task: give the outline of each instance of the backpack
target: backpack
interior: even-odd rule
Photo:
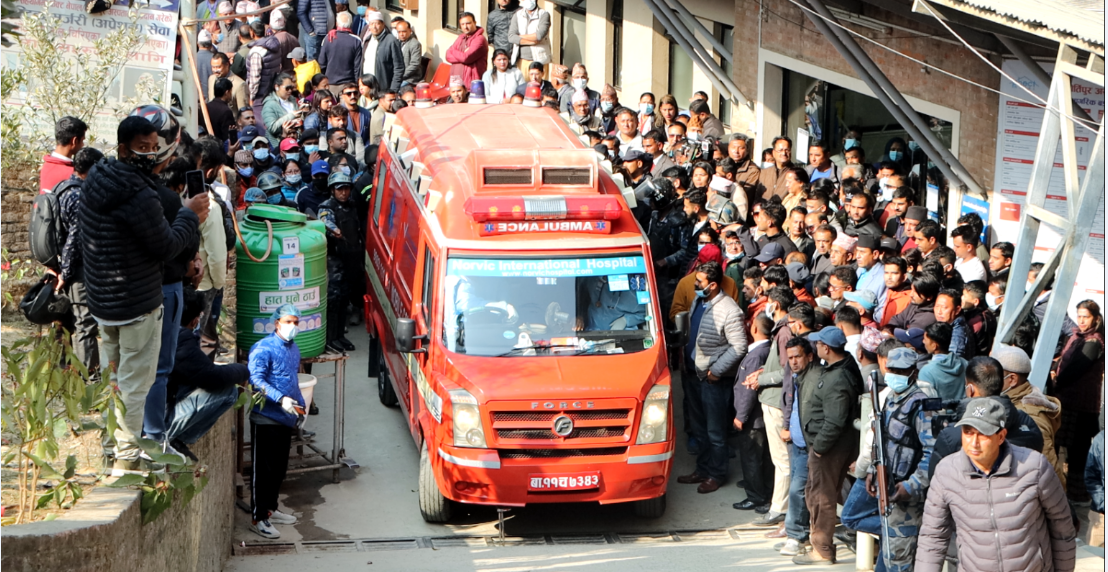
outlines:
[[[67,179],[60,182],[48,193],[43,193],[36,196],[33,202],[30,215],[29,230],[29,244],[32,255],[38,262],[56,271],[60,269],[60,258],[67,234],[63,226],[60,203],[62,194],[80,185],[80,181]]]

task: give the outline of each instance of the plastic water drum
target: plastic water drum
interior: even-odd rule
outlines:
[[[249,349],[256,342],[274,331],[271,315],[281,304],[290,303],[300,309],[299,333],[295,339],[303,358],[315,357],[323,352],[326,340],[327,246],[324,227],[321,221],[308,221],[306,215],[288,207],[269,205],[256,205],[248,208],[239,228],[243,239],[236,244],[237,262],[237,343],[240,348]]]

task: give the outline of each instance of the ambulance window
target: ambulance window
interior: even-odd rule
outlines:
[[[430,320],[429,316],[433,301],[432,297],[435,259],[429,248],[425,247],[422,288],[422,295],[423,315],[425,322],[429,324]]]
[[[382,201],[382,197],[385,191],[385,183],[388,163],[385,161],[381,161],[378,166],[379,171],[378,175],[377,184],[374,193],[374,203],[373,220],[376,225],[380,226],[380,216]]]
[[[419,232],[418,215],[410,210],[406,212],[405,221],[402,225],[398,225],[398,231],[395,235],[399,244],[395,244],[395,250],[399,251],[397,258],[398,266],[398,274],[410,293],[414,292],[413,284],[417,266],[417,250],[419,242]],[[392,203],[397,205],[402,199],[394,196]]]

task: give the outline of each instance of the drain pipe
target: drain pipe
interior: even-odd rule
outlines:
[[[673,10],[677,12],[688,28],[688,23],[691,22],[693,27],[712,45],[714,49],[718,51],[725,60],[733,63],[732,47],[725,46],[694,16],[687,10],[679,0],[662,0]]]
[[[837,42],[832,42],[844,57],[849,53],[852,57],[847,59],[858,74],[876,94],[884,93],[884,97],[878,96],[888,108],[897,115],[896,109],[911,111],[906,114],[902,111],[898,114],[906,118],[902,125],[929,156],[942,158],[936,163],[950,181],[957,181],[982,198],[986,198],[987,194],[960,162],[930,131],[903,96],[849,34],[836,26],[831,26],[821,18],[810,13],[805,13],[828,39],[837,38]],[[820,0],[807,0],[814,11],[833,22],[838,22]],[[948,169],[959,176],[953,177],[947,174]],[[941,168],[944,162],[949,169]]]
[[[728,78],[721,77],[720,73],[712,67],[715,63],[695,38],[690,42],[683,29],[683,25],[674,22],[674,18],[663,10],[657,3],[661,0],[644,0],[644,2],[654,15],[671,34],[677,42],[690,56],[693,61],[705,74],[719,92],[728,95],[729,99],[735,100],[744,105],[750,106],[749,101],[743,96]],[[707,61],[700,59],[706,57]],[[711,61],[711,66],[706,62]]]

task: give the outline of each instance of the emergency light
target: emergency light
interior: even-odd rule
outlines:
[[[529,82],[526,88],[523,105],[529,107],[541,107],[542,95],[541,84],[534,82]]]
[[[484,83],[482,80],[474,80],[471,84],[468,103],[473,104],[486,104],[486,99]]]
[[[509,221],[569,220],[617,220],[621,213],[621,204],[616,196],[573,197],[569,196],[546,195],[540,196],[506,197],[469,197],[464,204],[464,211],[476,222]]]
[[[414,107],[421,109],[433,107],[434,103],[431,94],[431,84],[424,82],[417,85],[415,89],[416,97]]]

